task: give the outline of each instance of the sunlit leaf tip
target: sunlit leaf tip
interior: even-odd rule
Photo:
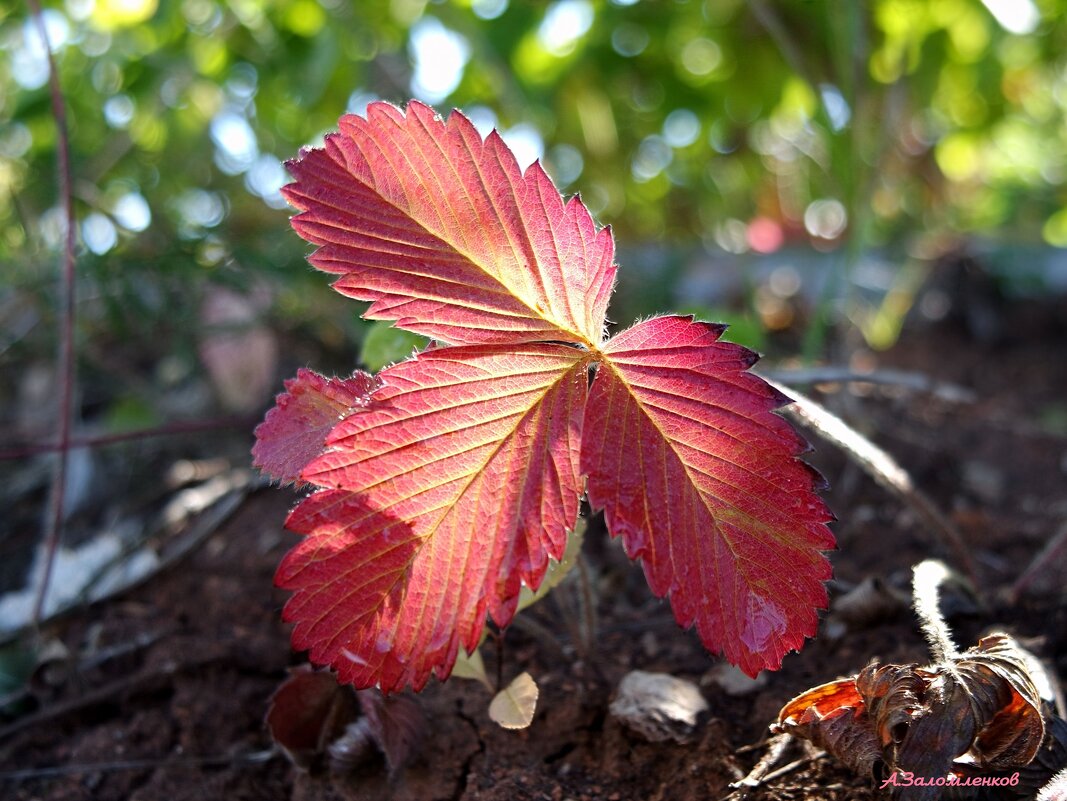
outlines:
[[[386,103],[371,103],[365,117],[342,116],[338,132],[326,136],[324,147],[305,150],[287,166],[294,180],[282,192],[299,213],[291,221],[298,234],[319,247],[309,259],[315,267],[338,276],[333,286],[343,294],[371,303],[365,317],[394,321],[398,327],[455,344],[561,341],[595,345],[603,339],[604,318],[615,275],[613,243],[609,229],[598,229],[584,205],[574,199],[565,204],[539,163],[521,172],[511,151],[495,131],[483,139],[468,119],[456,111],[445,121],[427,106],[412,100],[405,111]]]
[[[275,404],[255,430],[256,442],[252,450],[253,464],[271,478],[283,482],[298,482],[301,472],[308,463],[322,452],[328,432],[346,415],[367,405],[371,394],[378,385],[377,379],[359,370],[349,378],[329,378],[306,369],[300,369],[295,377],[285,382],[285,391],[277,396]]]

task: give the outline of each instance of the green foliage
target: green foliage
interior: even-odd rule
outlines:
[[[427,345],[427,339],[414,333],[393,327],[390,322],[378,321],[368,325],[362,344],[360,354],[360,362],[368,371],[375,373],[387,366],[408,358],[413,352],[421,350]]]
[[[793,244],[840,251],[844,266],[872,247],[890,247],[899,259],[936,257],[961,233],[1060,246],[1067,243],[1063,184],[1067,177],[1067,93],[1062,90],[1067,40],[1063,0],[1011,2],[1017,17],[999,23],[980,0],[637,0],[466,0],[346,2],[339,0],[186,0],[168,3],[66,0],[47,11],[71,127],[78,224],[81,237],[79,308],[82,337],[150,341],[172,352],[195,354],[199,302],[213,285],[248,291],[266,274],[274,300],[268,311],[274,325],[294,329],[313,312],[333,311],[336,299],[298,267],[306,252],[285,224],[287,212],[276,190],[285,177],[279,160],[318,140],[345,107],[358,112],[373,96],[403,102],[414,93],[445,111],[455,105],[527,142],[566,193],[580,192],[595,214],[636,241],[702,242],[725,258]],[[55,189],[55,136],[38,40],[21,3],[0,8],[0,40],[8,57],[0,68],[0,259],[5,265],[5,299],[43,322],[33,345],[47,344],[55,307],[52,284],[63,229]],[[453,63],[437,54],[428,73],[418,63],[427,41],[452,42]],[[315,332],[334,344],[353,346],[361,335],[357,330]],[[1,348],[24,344],[18,327],[5,317]],[[644,314],[668,307],[653,294]]]

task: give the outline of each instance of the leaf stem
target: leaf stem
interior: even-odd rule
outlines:
[[[930,647],[935,662],[946,663],[958,657],[958,651],[952,640],[950,629],[939,608],[940,587],[951,574],[945,564],[938,560],[925,560],[913,568],[913,600],[915,611],[920,621],[921,629]]]
[[[51,490],[50,513],[47,519],[44,542],[45,558],[44,570],[34,603],[33,618],[35,626],[41,619],[61,534],[72,423],[75,374],[74,354],[75,294],[75,250],[76,240],[69,141],[66,112],[57,69],[39,0],[26,0],[48,61],[48,80],[52,110],[57,132],[57,147],[56,158],[58,189],[66,221],[66,234],[59,288],[59,310],[60,328],[57,374],[60,396],[57,412],[58,452]]]

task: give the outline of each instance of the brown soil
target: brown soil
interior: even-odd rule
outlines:
[[[628,564],[617,545],[591,532],[585,548],[596,577],[598,628],[592,652],[583,660],[550,598],[528,612],[558,636],[555,647],[516,627],[506,636],[501,671],[505,679],[528,669],[542,689],[536,719],[525,732],[502,731],[487,717],[488,692],[477,683],[457,680],[429,687],[421,696],[431,728],[420,756],[391,782],[379,765],[347,777],[302,774],[272,748],[263,721],[269,697],[301,655],[291,654],[280,611],[285,595],[272,587],[272,571],[295,537],[280,530],[292,493],[270,489],[251,496],[235,516],[185,561],[136,590],[63,619],[52,631],[74,652],[148,638],[152,642],[98,668],[71,676],[0,729],[0,797],[16,799],[257,799],[387,799],[478,801],[724,798],[762,755],[768,727],[785,701],[806,688],[856,671],[874,656],[889,661],[922,661],[927,657],[920,633],[908,612],[842,633],[825,630],[752,693],[730,696],[710,679],[717,662],[671,620],[667,603],[650,598],[639,570]],[[958,641],[967,645],[988,626],[1008,626],[1061,675],[1067,675],[1067,601],[1055,580],[1013,604],[1004,593],[1067,515],[1067,437],[1057,421],[1067,415],[1067,332],[1055,308],[1013,309],[1009,334],[993,344],[977,344],[958,323],[912,332],[893,350],[876,358],[877,365],[917,370],[976,390],[978,402],[960,405],[922,394],[877,390],[821,396],[894,454],[962,531],[979,569],[989,609],[948,606]],[[812,458],[831,481],[839,549],[832,557],[839,586],[854,585],[870,574],[905,588],[912,564],[931,555],[950,559],[912,512],[825,445]],[[666,672],[700,682],[711,710],[690,745],[650,744],[623,729],[606,711],[612,689],[633,668]],[[878,794],[830,757],[815,758],[735,799],[874,799]],[[485,657],[492,674],[498,651],[488,642]],[[58,776],[10,772],[54,768]]]

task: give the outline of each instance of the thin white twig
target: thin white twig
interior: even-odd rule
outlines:
[[[900,498],[918,514],[935,536],[957,560],[962,571],[977,589],[977,579],[973,561],[969,551],[960,534],[927,496],[915,486],[909,474],[893,457],[823,406],[791,388],[769,379],[764,379],[794,402],[781,410],[788,416],[841,449],[849,456],[869,475]]]
[[[936,380],[923,373],[887,368],[866,372],[859,372],[846,367],[828,365],[810,368],[753,370],[763,377],[789,385],[804,385],[850,383],[860,383],[900,387],[917,392],[927,393],[947,402],[959,404],[972,404],[978,399],[975,392],[959,385]]]

